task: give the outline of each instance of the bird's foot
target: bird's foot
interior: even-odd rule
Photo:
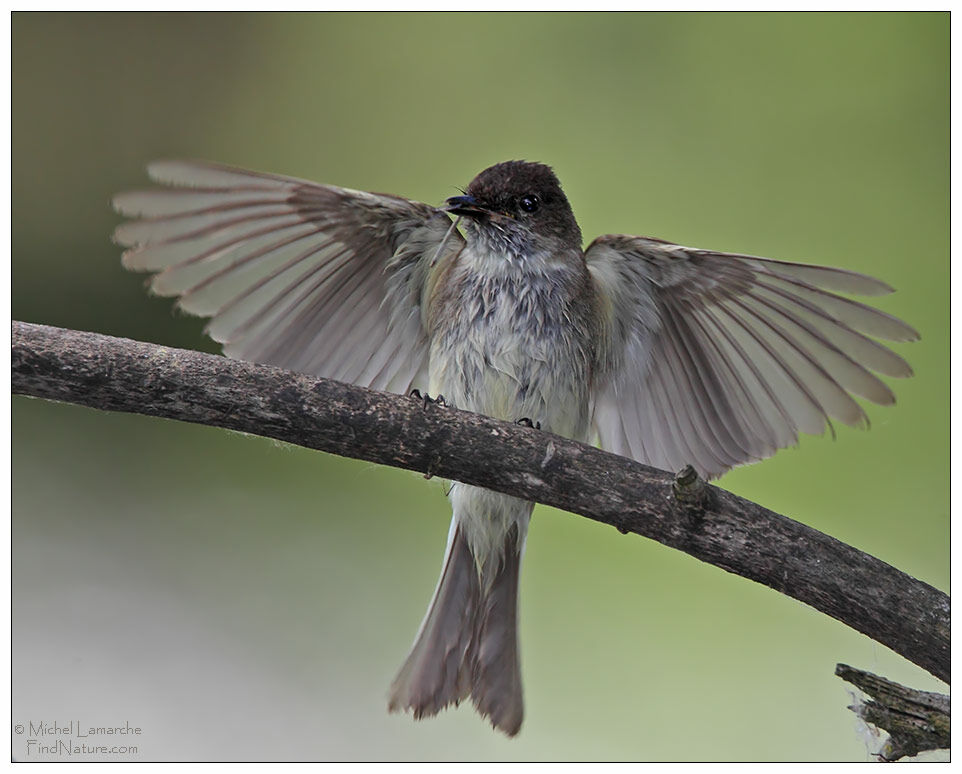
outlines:
[[[532,422],[531,418],[523,417],[523,418],[516,420],[515,424],[539,430],[541,429],[541,425],[540,421],[536,422]]]
[[[409,396],[422,403],[424,408],[431,404],[443,407],[448,407],[445,398],[439,394],[436,398],[432,398],[426,393],[422,394],[420,390],[414,388],[409,395]]]

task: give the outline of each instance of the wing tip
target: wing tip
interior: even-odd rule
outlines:
[[[895,292],[895,288],[879,278],[860,272],[843,269],[836,269],[836,271],[843,272],[853,279],[858,281],[860,285],[859,289],[855,293],[870,297],[887,295]]]
[[[190,187],[197,184],[192,182],[191,177],[199,171],[204,170],[228,171],[228,168],[198,160],[170,158],[152,160],[146,167],[147,173],[150,179],[158,183],[183,187]]]
[[[906,330],[906,337],[901,341],[912,342],[920,341],[922,337],[918,330],[903,321],[899,320]]]
[[[118,225],[111,234],[111,241],[115,244],[127,248],[133,248],[139,245],[139,242],[131,232],[131,225],[137,221],[127,221]]]
[[[135,202],[135,198],[143,194],[143,191],[126,191],[114,195],[110,200],[110,207],[119,214],[130,217],[135,217],[141,214]]]
[[[135,257],[139,251],[136,247],[132,247],[124,251],[121,256],[121,264],[124,269],[136,272],[145,272],[152,270],[134,262]],[[123,243],[117,242],[119,244]]]

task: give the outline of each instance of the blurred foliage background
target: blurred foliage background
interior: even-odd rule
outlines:
[[[896,347],[916,368],[916,377],[897,384],[898,406],[869,408],[873,429],[803,440],[800,447],[722,478],[720,485],[844,540],[941,589],[948,590],[949,24],[948,14],[397,14],[233,15],[16,13],[13,17],[12,307],[15,318],[213,351],[199,320],[172,314],[169,300],[147,298],[141,277],[124,273],[109,236],[118,219],[108,207],[112,193],[145,184],[144,164],[157,157],[196,157],[439,203],[490,163],[518,157],[551,163],[564,183],[587,239],[606,232],[645,233],[693,245],[846,267],[880,276],[900,291],[878,304],[919,328],[922,342]],[[435,583],[450,514],[440,485],[410,474],[206,428],[15,398],[13,402],[13,721],[38,719],[141,726],[141,759],[863,760],[878,743],[858,727],[833,667],[839,660],[930,691],[945,686],[885,648],[797,602],[658,545],[549,508],[536,509],[521,585],[522,644],[527,716],[520,738],[509,742],[465,707],[420,723],[386,712],[386,690],[410,643]]]

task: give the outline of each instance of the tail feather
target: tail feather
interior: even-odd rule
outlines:
[[[457,704],[470,693],[470,685],[464,674],[463,665],[470,647],[473,630],[463,622],[473,620],[480,593],[479,579],[468,545],[456,528],[449,545],[441,577],[433,598],[412,649],[392,684],[389,705],[389,711],[412,709],[416,718],[435,714],[451,703]]]
[[[516,538],[511,535],[506,543],[504,557],[480,606],[475,644],[476,650],[472,654],[472,682],[471,697],[479,712],[490,719],[495,727],[512,736],[519,732],[523,718],[523,702],[517,630],[517,610],[520,558]]]
[[[495,727],[512,737],[519,731],[523,717],[523,703],[518,650],[517,609],[520,549],[515,526],[506,538],[503,555],[478,565],[459,526],[455,523],[440,581],[411,651],[391,686],[389,711],[411,710],[416,718],[432,715],[452,704],[456,705],[469,696],[481,714],[489,718]]]

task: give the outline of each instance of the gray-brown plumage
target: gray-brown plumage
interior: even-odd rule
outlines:
[[[154,272],[151,289],[175,297],[186,311],[211,318],[208,331],[232,356],[405,394],[413,388],[444,396],[449,405],[509,420],[529,419],[548,431],[579,439],[597,439],[603,447],[672,472],[690,463],[705,477],[716,477],[736,465],[759,460],[797,441],[799,432],[822,433],[832,419],[855,426],[868,423],[855,395],[883,405],[895,402],[892,391],[878,376],[909,377],[908,363],[875,339],[914,340],[918,333],[892,316],[838,294],[878,295],[892,290],[877,279],[849,271],[690,248],[651,238],[611,235],[597,238],[584,252],[577,222],[553,172],[546,165],[509,161],[487,169],[442,209],[394,196],[373,194],[196,162],[162,162],[150,165],[150,175],[167,187],[117,196],[116,209],[136,219],[117,228],[126,268]],[[449,493],[454,513],[441,578],[411,652],[391,687],[389,707],[423,717],[469,697],[484,717],[511,736],[519,731],[523,715],[517,628],[518,574],[533,503],[455,482]]]

